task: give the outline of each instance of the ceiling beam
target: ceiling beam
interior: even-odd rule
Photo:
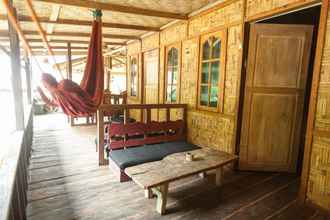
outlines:
[[[126,6],[115,4],[98,2],[90,0],[37,0],[33,0],[36,2],[53,3],[51,4],[67,5],[71,6],[87,8],[94,9],[99,9],[107,11],[114,11],[118,12],[134,14],[148,16],[159,17],[173,19],[184,20],[189,19],[187,15],[170,12],[166,12],[162,11],[147,9],[131,6]]]
[[[89,44],[90,42],[90,41],[72,40],[50,40],[47,42],[52,43],[64,43],[81,44]],[[106,45],[106,46],[110,46],[114,45],[121,46],[126,46],[127,44],[123,42],[106,42],[106,41],[102,43]],[[44,42],[40,39],[28,39],[27,37],[27,41],[30,43],[41,43]],[[9,42],[9,38],[2,38],[4,39],[0,39],[0,42]]]
[[[51,34],[47,34],[50,36],[57,36],[62,37],[60,36],[75,37],[87,37],[89,38],[91,34],[89,33],[70,32],[54,32]],[[132,40],[136,40],[141,39],[137,36],[127,35],[109,34],[102,34],[103,38],[114,39],[123,39]],[[26,35],[38,35],[39,37],[39,33],[36,31],[24,31],[22,32]],[[8,31],[6,30],[0,30],[0,37],[8,37]]]
[[[84,20],[64,19],[51,20],[47,17],[38,17],[38,19],[40,23],[53,24],[72,25],[79,26],[92,26],[92,21]],[[135,30],[148,31],[152,31],[159,32],[161,28],[157,27],[147,26],[135,25],[127,24],[115,23],[103,22],[102,25],[103,28],[111,28],[126,29]],[[22,16],[18,16],[18,20],[21,22],[33,22],[32,18],[28,16],[24,16],[20,15]],[[6,15],[2,14],[0,16],[0,20],[5,20],[7,19]]]
[[[52,10],[52,12],[49,19],[51,21],[57,21],[59,18],[60,13],[61,9],[61,6],[59,5],[53,5]],[[49,34],[53,33],[55,24],[48,24],[47,27],[47,34]]]
[[[61,49],[66,50],[67,48],[67,46],[52,46],[49,48],[56,50],[56,49],[59,50]],[[87,50],[88,48],[89,47],[76,46],[75,47],[71,47],[72,50]],[[43,46],[31,46],[31,49],[39,49],[41,50],[46,48]]]

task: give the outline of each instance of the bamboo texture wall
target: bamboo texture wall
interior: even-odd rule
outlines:
[[[319,86],[317,107],[313,140],[312,149],[310,173],[308,187],[307,195],[310,200],[320,206],[330,210],[330,9],[329,11],[327,23],[326,38],[323,53],[321,67],[321,74]]]
[[[231,153],[235,152],[236,126],[238,108],[242,55],[242,30],[243,20],[247,21],[253,18],[261,17],[265,14],[271,16],[273,11],[275,12],[284,8],[297,8],[315,0],[226,0],[222,6],[193,17],[187,22],[181,22],[173,25],[157,33],[142,39],[142,43],[133,43],[128,46],[128,56],[137,52],[142,56],[143,51],[156,47],[160,49],[159,54],[159,102],[164,103],[164,89],[165,49],[169,44],[181,42],[181,77],[180,102],[188,105],[188,140],[195,144],[214,148]],[[311,167],[307,197],[314,203],[326,209],[330,210],[330,115],[330,16],[329,14],[326,44],[324,51],[322,65],[322,73],[319,92],[315,131],[312,153]],[[202,34],[214,32],[220,30],[227,30],[227,44],[224,101],[224,108],[222,113],[216,113],[198,110],[196,107],[199,60],[199,39]],[[160,110],[159,115],[160,121],[164,116]],[[136,103],[136,100],[129,99],[129,103]],[[180,115],[179,111],[172,115]],[[138,101],[142,103],[141,96]]]

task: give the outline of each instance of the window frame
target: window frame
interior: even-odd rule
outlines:
[[[129,79],[128,83],[129,85],[127,89],[128,89],[128,94],[130,98],[135,99],[139,99],[139,93],[140,95],[139,88],[140,79],[139,62],[139,54],[129,55],[129,67],[128,69]],[[132,94],[132,76],[131,72],[132,66],[131,66],[133,58],[134,59],[136,59],[137,63],[136,62],[137,67],[137,71],[136,78],[137,76],[136,87],[136,94],[134,97]]]
[[[180,95],[181,95],[180,91],[181,87],[181,42],[177,43],[171,44],[165,47],[165,56],[164,81],[164,103],[174,104],[176,103],[180,103],[180,99],[181,99]],[[167,88],[169,84],[168,83],[168,52],[173,48],[174,48],[178,50],[178,72],[176,88],[176,102],[167,100]]]
[[[223,112],[224,100],[224,92],[225,84],[224,86],[225,78],[226,60],[227,38],[227,30],[222,30],[220,31],[214,32],[202,35],[200,38],[199,47],[200,47],[199,54],[199,65],[198,78],[197,109],[209,111],[214,112]],[[206,106],[200,104],[201,99],[202,71],[202,63],[208,63],[210,64],[215,61],[220,61],[219,75],[218,80],[218,101],[216,107]],[[207,60],[203,60],[203,44],[212,37],[220,38],[221,42],[220,57],[218,58],[211,58]],[[210,100],[211,78],[211,65],[209,65],[208,78],[208,100]],[[210,55],[212,54],[212,50],[210,47]]]

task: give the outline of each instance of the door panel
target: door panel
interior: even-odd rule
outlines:
[[[303,47],[304,39],[300,36],[260,36],[258,40],[257,48],[255,72],[255,76],[253,86],[266,87],[274,87],[295,88],[299,87],[299,81],[302,61],[303,51]]]
[[[144,53],[144,104],[158,104],[159,102],[159,66],[158,61],[159,63],[159,51],[160,50],[156,49]],[[157,120],[158,118],[158,111],[156,110],[152,110],[151,115],[151,120]]]
[[[246,80],[240,148],[240,159],[239,163],[240,169],[245,170],[280,171],[295,172],[298,158],[300,134],[303,114],[304,101],[306,82],[308,71],[309,56],[313,31],[313,26],[297,25],[256,24],[251,26]]]

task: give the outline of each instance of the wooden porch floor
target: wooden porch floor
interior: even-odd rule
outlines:
[[[35,117],[35,129],[33,149],[30,167],[30,178],[28,196],[29,203],[27,209],[27,215],[29,220],[43,220],[100,219],[246,219],[321,219],[318,213],[312,210],[298,206],[296,200],[299,179],[292,175],[275,173],[225,172],[225,184],[220,188],[216,188],[211,177],[207,179],[201,179],[196,177],[177,182],[170,186],[167,207],[167,212],[166,216],[160,216],[155,210],[155,199],[144,199],[144,192],[133,182],[120,183],[116,182],[114,176],[107,167],[98,167],[97,162],[97,156],[94,142],[96,127],[87,127],[71,128],[66,125],[66,118],[58,113],[53,115],[39,116]]]

